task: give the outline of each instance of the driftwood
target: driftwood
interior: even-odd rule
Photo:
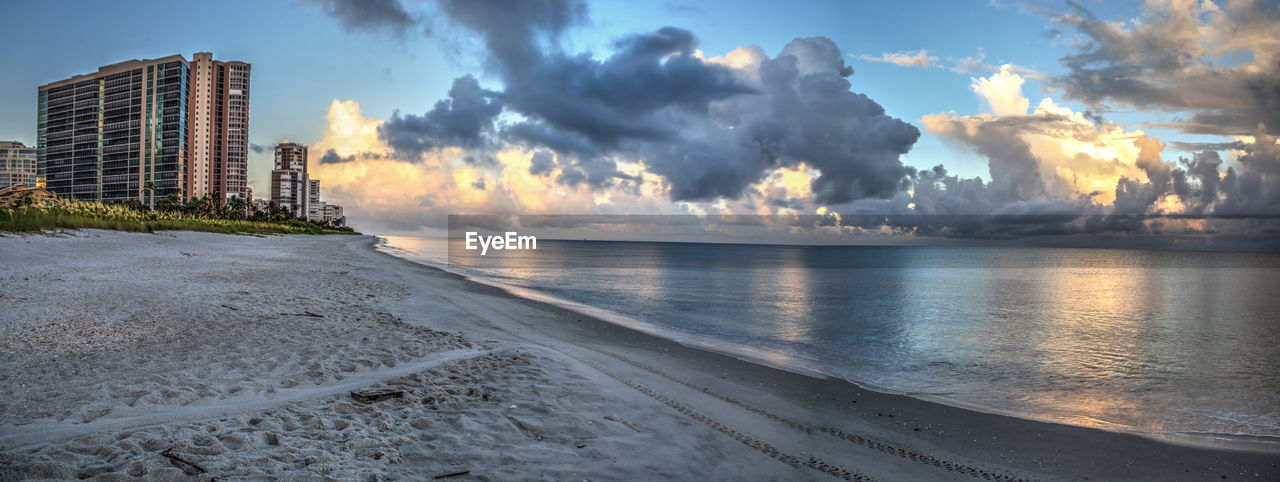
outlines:
[[[641,433],[645,432],[641,428],[623,419],[609,415],[602,417],[606,420],[613,421],[622,424],[627,427],[637,432]]]
[[[367,404],[393,398],[402,398],[405,392],[397,390],[384,389],[378,390],[355,392],[350,393],[352,398],[359,402]]]
[[[184,464],[194,469],[199,473],[205,473],[208,471],[196,464],[183,458],[171,453],[172,448],[169,448],[159,454],[181,464]]]
[[[434,480],[443,479],[460,476],[469,474],[469,470],[465,470],[463,471],[457,472],[439,475],[433,477]]]
[[[228,304],[223,304],[220,306],[233,310],[238,311],[238,308],[233,307],[235,306],[226,305]]]

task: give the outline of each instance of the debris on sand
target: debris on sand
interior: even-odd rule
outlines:
[[[368,404],[393,398],[402,398],[405,391],[384,389],[378,390],[354,392],[350,393],[352,398],[359,402]]]

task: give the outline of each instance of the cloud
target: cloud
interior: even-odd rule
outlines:
[[[978,54],[973,56],[961,57],[948,57],[947,61],[953,65],[949,68],[954,72],[974,75],[983,74],[999,68],[985,63],[984,62],[986,56],[985,50],[980,48]]]
[[[527,151],[519,146],[503,146],[492,151],[493,162],[467,162],[474,155],[459,147],[445,147],[426,152],[415,162],[406,162],[397,158],[392,147],[379,134],[379,127],[388,122],[364,117],[357,101],[334,101],[329,107],[327,132],[320,141],[308,147],[314,152],[325,152],[322,161],[310,166],[311,177],[324,182],[326,201],[343,206],[348,218],[358,228],[382,233],[415,231],[424,227],[444,227],[448,214],[471,213],[628,213],[679,212],[679,208],[667,201],[659,183],[651,175],[638,172],[621,174],[645,178],[644,182],[628,186],[613,186],[607,193],[619,206],[597,203],[598,194],[589,189],[570,189],[546,178],[562,175],[558,166],[540,174],[532,174],[534,161],[547,151]],[[589,179],[591,173],[583,171],[582,176]]]
[[[421,24],[421,18],[408,12],[400,0],[309,0],[314,4],[322,8],[326,14],[335,19],[348,32],[372,31],[385,30],[402,36]]]
[[[1245,142],[1240,143],[1236,158],[1240,168],[1230,167],[1224,174],[1219,189],[1223,192],[1223,197],[1214,207],[1214,214],[1280,214],[1280,139],[1275,135],[1268,133],[1265,126],[1260,125]]]
[[[1056,199],[1072,201],[1082,207],[1095,203],[1110,203],[1113,199],[1115,186],[1122,177],[1137,178],[1144,176],[1139,164],[1141,148],[1133,142],[1145,135],[1140,131],[1128,131],[1118,124],[1103,122],[1059,105],[1047,97],[1028,115],[1029,102],[1020,91],[1024,80],[1008,66],[986,78],[971,79],[971,89],[980,94],[994,113],[964,116],[947,113],[924,116],[921,121],[925,129],[944,140],[972,149],[988,160],[991,182],[981,203],[973,204],[973,214],[997,210],[1009,203],[1045,202]]]
[[[1173,122],[1185,132],[1209,134],[1245,134],[1262,124],[1280,127],[1280,11],[1268,2],[1248,0],[1231,0],[1222,8],[1211,2],[1149,2],[1142,17],[1127,21],[1098,20],[1092,13],[1076,5],[1072,12],[1055,16],[1055,23],[1078,32],[1075,53],[1061,59],[1068,72],[1050,77],[1049,85],[1062,90],[1067,100],[1077,100],[1100,110],[1112,107],[1191,115]]]
[[[695,5],[684,2],[665,2],[663,5],[663,9],[668,12],[673,14],[690,15],[705,15],[706,11]]]
[[[267,152],[270,148],[254,143],[250,143],[249,148],[252,152],[256,153],[260,153]]]
[[[334,102],[329,111],[329,134],[312,149],[326,153],[315,169],[335,201],[347,207],[351,219],[369,219],[395,231],[442,224],[447,213],[575,213],[820,214],[825,227],[881,232],[880,227],[920,236],[999,236],[1103,232],[1214,232],[1226,229],[1214,219],[1166,219],[1161,216],[1274,212],[1280,190],[1275,138],[1257,125],[1235,141],[1203,151],[1172,163],[1161,158],[1166,144],[1145,134],[1045,98],[1033,106],[1021,89],[1035,73],[1009,64],[971,82],[970,88],[983,99],[991,112],[974,115],[942,113],[922,117],[919,124],[948,143],[977,152],[989,161],[990,180],[958,178],[941,166],[921,171],[902,164],[920,134],[917,128],[888,114],[878,102],[853,91],[852,72],[837,44],[824,37],[795,38],[773,56],[753,44],[714,58],[702,55],[694,32],[672,27],[617,38],[608,57],[568,51],[561,41],[566,30],[586,21],[586,6],[570,0],[519,1],[495,10],[489,3],[443,0],[440,13],[483,39],[485,76],[495,84],[487,90],[472,75],[457,78],[447,96],[422,115],[395,113],[386,121],[363,118],[355,101]],[[902,54],[937,62],[921,51]],[[1249,228],[1265,233],[1266,223]],[[980,57],[970,63],[987,69]]]
[[[508,65],[503,97],[513,110],[540,120],[550,127],[584,136],[599,147],[614,148],[623,140],[669,141],[678,138],[680,124],[687,116],[706,112],[710,102],[753,91],[733,75],[730,69],[706,62],[693,56],[695,41],[690,32],[668,27],[652,33],[625,37],[614,44],[619,51],[602,62],[584,56],[548,54],[523,71],[520,65]],[[521,63],[531,60],[522,57]]]
[[[922,49],[915,51],[909,51],[890,53],[884,53],[879,57],[864,55],[860,57],[863,60],[876,63],[883,62],[906,67],[918,67],[929,68],[934,63],[938,61],[938,57],[928,55],[927,50]]]
[[[529,173],[536,176],[550,174],[555,166],[555,155],[551,152],[543,150],[539,150],[534,152],[530,160],[530,164]]]
[[[1222,233],[1265,235],[1276,228],[1276,221],[1265,217],[1280,214],[1280,142],[1261,125],[1232,143],[1184,144],[1207,149],[1170,162],[1162,158],[1166,144],[1146,134],[1063,107],[1046,97],[1029,115],[1024,112],[1020,80],[1006,68],[985,79],[973,79],[972,87],[986,98],[997,113],[960,116],[950,112],[922,117],[924,128],[944,140],[973,150],[988,159],[991,181],[950,177],[942,166],[915,174],[911,197],[894,202],[912,202],[911,211],[928,215],[1047,214],[1067,216],[1052,233]],[[991,233],[993,228],[971,218],[976,224],[953,226],[943,223],[934,227],[969,233]],[[1226,151],[1235,157],[1234,165],[1227,165],[1219,151]],[[1263,216],[1255,220],[1238,221],[1223,216]]]
[[[379,137],[388,143],[395,152],[406,160],[417,160],[426,152],[446,147],[481,148],[486,140],[482,135],[493,132],[495,119],[502,110],[502,103],[492,98],[496,95],[481,88],[477,80],[471,74],[455,79],[448,93],[448,98],[439,100],[431,110],[423,115],[393,113],[392,118],[378,128]]]
[[[319,160],[319,163],[324,164],[334,164],[354,161],[355,157],[354,155],[345,157],[338,155],[336,151],[332,148],[327,150]]]
[[[1016,73],[1013,66],[1009,64],[1004,64],[997,73],[987,78],[972,79],[971,90],[981,95],[994,114],[999,116],[1010,115],[1025,115],[1029,107],[1029,100],[1023,96],[1021,90],[1025,80]]]
[[[772,59],[755,48],[734,53],[723,59],[703,59],[693,32],[672,27],[617,38],[612,56],[602,59],[565,52],[559,43],[562,31],[585,20],[586,7],[576,1],[518,2],[513,8],[491,9],[483,2],[442,1],[441,6],[448,18],[480,35],[489,54],[488,69],[501,80],[504,88],[491,94],[518,120],[499,129],[496,138],[528,148],[554,151],[553,159],[540,158],[539,173],[554,165],[556,182],[572,187],[602,188],[641,179],[617,168],[622,160],[638,163],[661,178],[672,201],[709,201],[738,198],[774,170],[804,163],[820,173],[812,181],[812,194],[822,203],[845,203],[865,197],[887,197],[904,187],[908,170],[899,157],[909,151],[920,133],[913,126],[887,115],[881,106],[865,96],[851,92],[847,77],[853,74],[835,43],[825,38],[795,39]],[[406,143],[392,135],[406,120],[394,118],[383,127],[393,148],[418,153],[431,137],[417,134],[429,130],[418,125]]]

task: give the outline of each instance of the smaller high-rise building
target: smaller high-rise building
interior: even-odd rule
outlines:
[[[15,141],[0,141],[0,187],[22,185],[34,187],[44,187],[37,179],[37,162],[36,149]]]
[[[309,179],[307,173],[307,147],[286,140],[275,147],[275,164],[271,176],[271,201],[290,210],[292,216],[305,219],[308,215],[308,199]]]
[[[320,201],[320,181],[316,179],[308,179],[307,210],[307,219],[315,222],[319,222],[321,218],[324,204]]]

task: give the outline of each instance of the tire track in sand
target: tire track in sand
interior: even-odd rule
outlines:
[[[211,403],[190,404],[169,410],[148,412],[137,415],[99,418],[87,423],[60,421],[45,423],[36,422],[19,426],[4,426],[0,438],[0,446],[5,450],[19,449],[93,433],[138,429],[172,423],[206,420],[267,409],[297,401],[325,397],[380,383],[441,365],[490,353],[492,350],[458,349],[433,353],[413,363],[403,363],[388,369],[353,374],[342,382],[311,387],[279,389],[271,396],[257,394],[250,396],[233,397]]]
[[[613,358],[744,410],[806,434],[824,434],[844,442],[878,451],[913,462],[961,475],[1001,482],[1019,482],[1027,479],[982,468],[976,465],[944,459],[893,443],[877,440],[870,436],[849,432],[826,425],[815,426],[795,421],[714,391],[651,366],[606,350],[567,340],[562,340],[575,346]],[[560,352],[632,388],[769,456],[794,466],[811,468],[845,480],[873,480],[867,476],[824,461],[815,457],[802,458],[782,452],[763,441],[755,439],[654,391],[648,387],[581,357],[534,341],[490,322],[494,327],[523,340]],[[541,332],[535,325],[521,321],[497,308],[486,306],[488,310],[520,325]],[[484,317],[445,297],[441,296],[459,309],[479,319],[489,321]]]

